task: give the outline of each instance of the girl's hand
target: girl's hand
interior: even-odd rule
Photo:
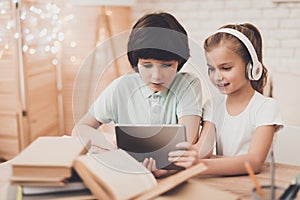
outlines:
[[[169,153],[169,161],[174,163],[175,165],[180,166],[186,168],[188,168],[196,164],[199,160],[199,154],[196,148],[192,145],[191,145],[187,142],[181,142],[176,145],[177,148],[181,149],[185,149],[187,150],[183,150],[173,151]]]
[[[143,162],[143,165],[154,174],[155,177],[158,177],[168,174],[168,171],[170,170],[160,170],[156,168],[156,161],[152,158],[145,158]]]

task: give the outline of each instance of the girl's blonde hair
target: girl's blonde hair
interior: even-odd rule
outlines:
[[[267,81],[267,68],[264,66],[262,58],[262,38],[260,33],[258,29],[253,25],[249,23],[245,23],[243,24],[228,24],[219,28],[229,28],[237,30],[244,34],[251,42],[256,52],[258,60],[259,60],[263,67],[263,71],[262,75],[260,79],[256,81],[251,79],[251,84],[254,89],[262,94]],[[205,39],[203,46],[206,52],[210,52],[211,50],[215,48],[222,43],[226,45],[226,46],[242,58],[245,64],[251,62],[251,57],[248,50],[244,44],[240,40],[234,36],[228,33],[219,32],[212,35]],[[248,73],[245,72],[246,78]]]

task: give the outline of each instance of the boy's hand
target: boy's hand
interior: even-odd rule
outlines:
[[[199,158],[198,157],[199,154],[196,148],[192,145],[191,145],[187,142],[181,142],[176,145],[177,148],[181,149],[185,149],[187,150],[183,150],[173,151],[169,153],[169,161],[174,163],[175,165],[180,166],[186,168],[188,168],[196,164]]]
[[[156,168],[156,161],[152,158],[145,158],[143,162],[143,165],[154,174],[155,177],[159,177],[167,174],[169,170],[160,170]]]

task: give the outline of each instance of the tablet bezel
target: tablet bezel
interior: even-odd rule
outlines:
[[[168,156],[169,152],[179,150],[176,146],[177,143],[187,141],[185,126],[181,124],[122,124],[116,124],[115,126],[116,140],[118,148],[120,148],[124,150],[133,157],[141,163],[145,158],[149,158],[151,157],[156,160],[156,164],[158,169],[176,170],[181,170],[185,168],[179,167],[168,161]],[[153,151],[149,149],[158,149]],[[167,137],[164,135],[168,134]],[[129,134],[128,132],[132,132]]]

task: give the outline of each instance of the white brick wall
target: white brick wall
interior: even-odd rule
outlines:
[[[205,65],[202,51],[202,44],[205,37],[212,33],[220,26],[229,23],[240,23],[249,22],[255,24],[261,31],[263,37],[264,43],[263,53],[264,57],[264,63],[273,75],[274,83],[273,96],[278,99],[285,123],[300,126],[300,120],[299,115],[300,111],[300,107],[299,103],[296,105],[291,102],[300,102],[300,97],[298,88],[300,84],[300,1],[297,3],[276,3],[272,0],[187,0],[183,1],[177,0],[137,0],[133,7],[133,21],[135,21],[140,17],[146,13],[157,11],[166,11],[171,13],[179,20],[189,33],[190,41],[196,42],[199,45],[198,52],[193,52],[192,56],[197,57],[195,65],[205,71]],[[297,111],[295,115],[291,111]]]
[[[137,0],[133,7],[133,22],[146,13],[157,11],[166,11],[172,13],[183,25],[187,30],[191,38],[198,42],[201,47],[203,41],[206,36],[214,31],[220,26],[227,23],[237,23],[250,22],[254,24],[260,29],[264,39],[264,61],[266,66],[270,69],[276,71],[282,71],[294,73],[299,73],[299,69],[300,61],[299,57],[300,47],[300,3],[275,3],[271,0],[267,0],[263,1],[259,0],[209,0],[205,1],[191,0],[182,1],[176,0]]]

